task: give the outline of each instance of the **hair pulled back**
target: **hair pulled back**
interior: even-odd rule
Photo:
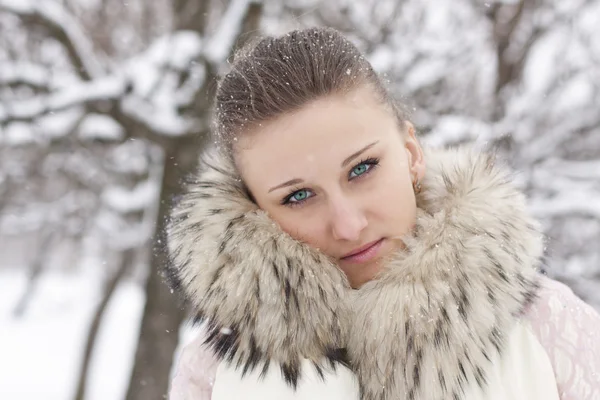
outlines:
[[[405,120],[401,108],[390,95],[372,66],[357,47],[336,30],[329,28],[310,28],[302,30],[296,30],[278,37],[268,36],[246,46],[236,53],[229,72],[221,78],[217,88],[215,110],[214,131],[218,143],[224,146],[231,155],[232,145],[238,135],[287,113],[292,112],[312,101],[326,96],[346,93],[368,84],[382,103],[390,107],[401,125]]]

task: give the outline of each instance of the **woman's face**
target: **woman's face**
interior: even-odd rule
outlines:
[[[416,139],[412,125],[408,124],[402,133],[392,112],[377,101],[369,87],[364,87],[348,94],[323,98],[310,103],[296,112],[279,117],[238,138],[235,158],[242,177],[259,206],[291,236],[319,250],[334,259],[347,276],[353,288],[357,288],[374,277],[382,267],[382,259],[403,246],[399,238],[415,226],[416,204],[412,182],[415,177],[422,178],[426,169],[422,150]]]

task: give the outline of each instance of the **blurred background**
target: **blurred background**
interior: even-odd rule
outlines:
[[[332,26],[344,32],[364,51],[392,90],[405,104],[426,145],[439,146],[471,142],[498,150],[517,172],[516,179],[529,196],[531,211],[542,221],[547,236],[546,273],[568,284],[578,295],[600,310],[600,0],[508,0],[504,1],[444,0],[429,2],[414,0],[152,0],[0,0],[0,378],[0,399],[114,400],[165,399],[172,369],[181,348],[195,334],[159,271],[165,262],[162,231],[172,201],[181,191],[183,177],[194,170],[210,126],[210,106],[216,76],[225,70],[233,49],[258,34],[279,34],[291,29],[317,25]]]

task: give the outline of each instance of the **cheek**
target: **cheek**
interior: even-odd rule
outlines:
[[[305,243],[312,247],[317,248],[325,246],[325,241],[324,228],[322,222],[317,221],[300,212],[292,212],[284,210],[279,213],[271,213],[271,218],[277,222],[283,231],[290,235],[292,238]]]
[[[406,232],[411,229],[415,222],[416,218],[416,200],[409,174],[402,171],[398,171],[391,175],[389,179],[383,179],[378,190],[372,193],[373,197],[372,203],[374,207],[373,209],[379,220],[386,224],[386,228],[395,234],[401,234]]]

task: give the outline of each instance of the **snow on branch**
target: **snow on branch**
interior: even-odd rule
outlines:
[[[571,161],[552,159],[534,168],[532,172],[531,179],[535,192],[530,201],[532,210],[535,215],[542,218],[566,217],[574,215],[582,215],[600,220],[600,202],[592,200],[600,198],[600,192],[597,187],[597,183],[600,176],[598,169],[600,165],[599,161]]]
[[[238,37],[243,26],[243,22],[249,10],[250,4],[259,2],[257,0],[232,0],[215,33],[210,39],[205,50],[205,56],[208,61],[216,65],[220,64],[226,60],[231,50],[234,46],[236,38]]]
[[[51,72],[48,69],[36,64],[19,62],[17,63],[6,63],[0,64],[0,87],[5,86],[13,86],[24,85],[38,89],[48,89]]]
[[[46,27],[56,39],[64,45],[67,51],[75,69],[82,79],[89,80],[103,75],[103,70],[100,63],[96,58],[92,43],[87,37],[76,20],[60,3],[53,1],[23,0],[0,0],[0,11],[6,11],[15,14],[25,21],[32,23],[39,24]]]
[[[107,188],[102,195],[103,201],[112,208],[112,209],[124,214],[143,210],[154,202],[159,195],[158,182],[149,180],[139,184],[134,188],[129,190],[121,187],[115,186]]]
[[[177,113],[175,109],[154,103],[152,98],[147,99],[128,93],[131,83],[127,78],[115,76],[109,76],[90,82],[80,82],[47,95],[39,95],[29,99],[0,104],[0,125],[18,122],[33,122],[49,114],[80,106],[93,105],[101,101],[112,102],[116,103],[122,113],[136,122],[150,129],[153,133],[166,136],[177,136],[187,134],[195,122],[186,119]]]
[[[128,96],[122,99],[121,106],[121,111],[134,120],[150,129],[153,132],[166,136],[182,136],[188,133],[194,127],[194,122],[186,119],[177,113],[177,111],[169,107],[161,107],[144,100],[140,97],[134,96]]]
[[[92,113],[88,113],[81,122],[79,126],[79,136],[84,139],[96,139],[116,141],[122,141],[125,136],[125,133],[123,127],[111,117],[105,115]]]
[[[546,168],[554,177],[561,176],[571,179],[589,180],[600,181],[600,161],[596,160],[584,161],[572,161],[551,159],[545,164]]]
[[[9,81],[24,80],[41,85],[46,81],[47,93],[39,93],[29,99],[6,101],[0,104],[0,124],[8,124],[12,122],[34,122],[44,115],[79,106],[90,106],[95,112],[104,113],[105,108],[95,107],[102,102],[110,102],[113,106],[110,118],[125,118],[125,122],[117,121],[129,131],[137,125],[142,125],[155,134],[165,136],[178,136],[186,134],[199,125],[197,120],[180,114],[178,108],[183,102],[188,101],[202,86],[204,80],[203,65],[194,61],[202,55],[202,38],[195,33],[185,31],[159,38],[144,52],[120,64],[112,74],[87,81],[82,81],[77,79],[50,81],[42,71],[43,67],[34,65],[29,68],[20,69],[16,64],[8,64],[4,69],[0,64],[0,86],[3,80]],[[188,75],[187,79],[182,82],[181,75]]]
[[[595,218],[600,220],[600,202],[590,201],[590,199],[598,199],[600,195],[597,191],[585,191],[581,190],[576,192],[575,191],[563,192],[556,196],[551,198],[538,198],[530,200],[530,209],[535,216],[540,218],[565,217],[570,217],[574,215],[581,215]]]
[[[74,106],[85,105],[94,102],[104,100],[113,100],[122,96],[126,90],[125,80],[114,77],[101,78],[91,82],[83,82],[77,85],[72,85],[52,94],[44,96],[37,96],[27,100],[17,101],[11,103],[5,102],[0,105],[0,124],[17,121],[32,121],[39,117],[49,113],[64,110]]]

